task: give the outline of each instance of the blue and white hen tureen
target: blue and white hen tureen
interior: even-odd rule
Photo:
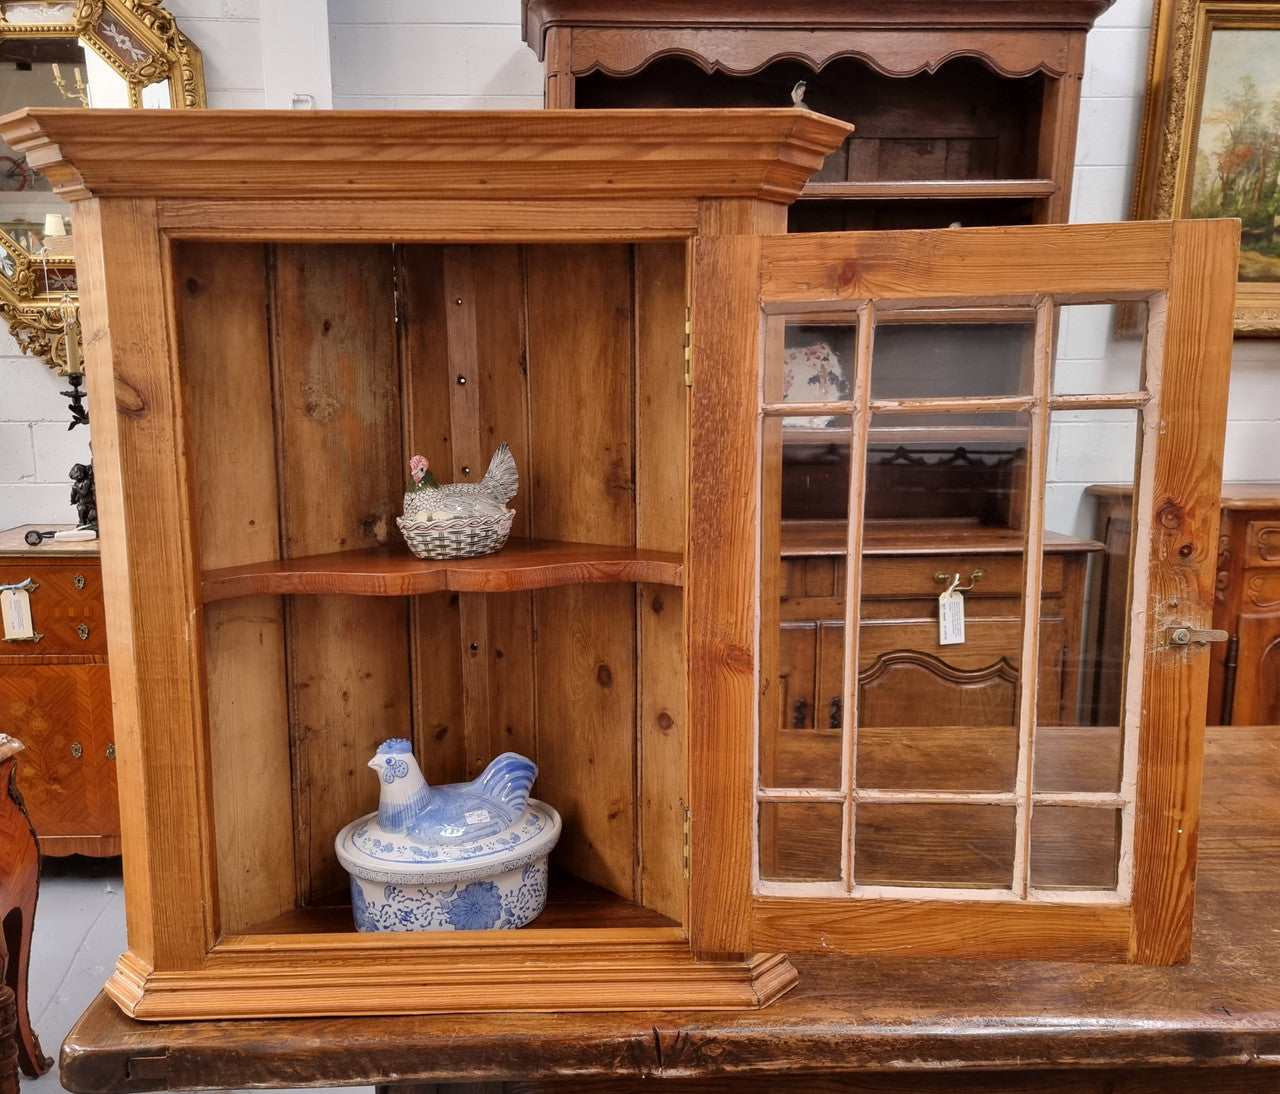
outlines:
[[[405,739],[391,739],[382,744],[369,764],[380,776],[380,808],[342,828],[335,841],[337,857],[350,875],[355,926],[360,931],[517,928],[526,925],[544,909],[547,892],[547,857],[558,839],[562,822],[553,808],[528,796],[538,768],[530,760],[515,753],[500,754],[473,782],[428,786]]]

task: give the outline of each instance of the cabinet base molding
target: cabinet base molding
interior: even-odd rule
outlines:
[[[368,946],[309,947],[303,952],[289,948],[287,962],[231,954],[203,969],[156,972],[131,952],[123,953],[104,989],[129,1017],[148,1021],[369,1014],[608,1011],[662,1009],[697,1010],[754,1009],[768,1005],[795,985],[799,977],[785,954],[695,956],[686,943],[657,943],[564,945],[500,946],[501,953],[473,943],[438,947],[440,953],[403,960],[404,944],[388,955]]]

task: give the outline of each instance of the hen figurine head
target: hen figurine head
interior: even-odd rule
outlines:
[[[379,772],[385,784],[391,785],[398,779],[402,779],[408,776],[412,759],[412,747],[409,740],[401,738],[392,738],[381,744],[367,765]]]

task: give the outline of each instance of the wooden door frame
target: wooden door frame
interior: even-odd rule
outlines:
[[[1174,646],[1159,638],[1176,625],[1207,629],[1211,620],[1238,226],[1235,221],[1198,221],[697,239],[693,293],[690,526],[686,595],[690,646],[691,808],[691,938],[704,952],[816,949],[1177,963],[1190,949],[1208,647]],[[863,299],[957,298],[978,295],[990,299],[1046,294],[1063,303],[1103,299],[1150,299],[1148,364],[1159,384],[1160,418],[1150,415],[1143,441],[1144,476],[1151,484],[1136,531],[1136,558],[1148,560],[1149,580],[1136,586],[1134,609],[1146,612],[1149,639],[1130,652],[1132,668],[1142,674],[1143,720],[1138,742],[1132,900],[1127,904],[873,900],[758,897],[753,894],[755,728],[760,687],[757,618],[760,583],[758,373],[762,341],[761,305],[797,300],[837,305]]]

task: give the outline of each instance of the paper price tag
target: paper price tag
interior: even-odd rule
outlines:
[[[28,640],[34,640],[35,634],[31,613],[29,595],[25,589],[6,588],[0,591],[0,615],[3,619],[4,641]]]
[[[939,645],[963,644],[965,640],[965,619],[964,596],[953,587],[939,595]]]

